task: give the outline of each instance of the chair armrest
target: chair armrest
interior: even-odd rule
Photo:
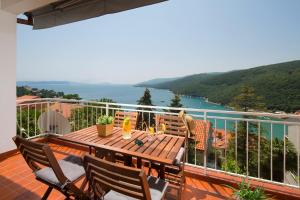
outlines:
[[[177,155],[176,156],[176,157],[173,163],[175,166],[179,166],[183,159],[184,154],[185,152],[185,148],[183,147],[181,147]]]

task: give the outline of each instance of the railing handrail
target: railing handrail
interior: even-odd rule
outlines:
[[[222,155],[226,160],[221,162],[226,164],[227,134],[235,137],[234,141],[235,149],[234,151],[235,163],[238,163],[237,139],[240,133],[238,133],[238,122],[244,122],[243,125],[246,132],[246,136],[242,134],[242,137],[246,137],[246,170],[243,176],[250,177],[249,171],[249,142],[250,134],[257,133],[258,147],[257,155],[258,171],[258,180],[268,180],[273,183],[277,183],[273,181],[273,138],[277,137],[284,142],[283,147],[283,170],[284,179],[286,176],[286,138],[291,136],[291,140],[300,142],[300,132],[295,132],[297,139],[293,138],[292,135],[287,134],[290,125],[300,130],[300,115],[290,114],[280,114],[264,112],[245,112],[230,110],[218,110],[190,108],[177,108],[165,106],[154,106],[131,104],[104,102],[99,102],[95,100],[82,100],[55,98],[41,98],[37,99],[27,99],[17,100],[17,109],[20,113],[18,121],[20,133],[32,132],[35,135],[28,135],[27,138],[33,138],[51,134],[59,135],[62,132],[56,131],[56,118],[52,120],[52,124],[50,127],[50,108],[57,103],[75,105],[70,107],[71,111],[71,115],[67,117],[74,131],[83,128],[96,124],[97,119],[101,114],[114,115],[119,110],[130,112],[139,112],[142,120],[146,117],[150,125],[150,116],[159,115],[179,115],[172,110],[181,111],[185,111],[196,120],[202,119],[206,124],[208,121],[211,127],[210,133],[217,133],[214,131],[224,130],[223,142],[225,146]],[[270,142],[270,152],[262,152],[270,154],[270,180],[263,178],[260,173],[261,138],[264,137]],[[220,159],[220,156],[217,157],[217,151],[214,152],[214,160],[208,160],[207,149],[208,140],[204,138],[205,144],[204,150],[203,165],[205,170],[208,168],[222,171],[216,159]],[[37,130],[37,110],[48,113],[47,118],[47,128],[42,131]],[[196,141],[194,137],[194,162],[193,166],[198,166],[197,162]],[[300,171],[300,152],[297,151],[297,174],[299,177]],[[216,135],[210,136],[215,139],[210,141],[211,145],[216,145]],[[34,130],[30,130],[30,123],[34,123]],[[230,173],[238,175],[236,164],[235,172]],[[255,128],[251,131],[249,127],[252,124]],[[265,130],[266,135],[262,135],[261,129]],[[283,185],[292,185],[284,181]],[[275,125],[279,125],[276,130],[274,130]],[[292,128],[290,133],[294,133],[294,128]],[[31,108],[34,112],[28,113]],[[21,114],[25,111],[25,116]],[[300,187],[300,181],[297,186]],[[27,118],[27,121],[22,121]],[[85,118],[82,121],[81,117]]]
[[[151,106],[147,105],[129,104],[120,103],[102,102],[97,101],[93,100],[79,100],[73,99],[51,98],[40,98],[38,99],[28,99],[16,100],[16,103],[20,102],[22,103],[18,104],[20,106],[24,104],[25,105],[29,105],[24,102],[30,102],[33,104],[36,104],[31,102],[39,102],[45,101],[58,102],[79,103],[85,103],[98,104],[116,106],[131,107],[138,108],[136,107],[143,108],[158,109],[167,110],[171,110],[196,112],[211,113],[222,114],[226,114],[252,116],[262,116],[266,117],[283,118],[296,118],[300,120],[300,115],[292,114],[289,113],[285,114],[279,114],[267,112],[255,112],[251,111],[251,112],[238,111],[220,110],[206,109],[188,108],[184,107],[180,108],[164,106]]]

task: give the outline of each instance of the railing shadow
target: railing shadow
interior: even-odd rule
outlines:
[[[6,200],[13,199],[17,200],[18,199],[32,199],[32,200],[36,199],[40,199],[41,197],[36,194],[28,189],[17,183],[12,180],[8,179],[5,177],[1,175],[0,176],[0,195],[1,193],[0,199]]]

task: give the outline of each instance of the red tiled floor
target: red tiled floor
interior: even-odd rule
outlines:
[[[0,200],[21,199],[27,199],[31,200],[40,199],[46,190],[47,186],[35,180],[34,174],[33,174],[20,154],[16,154],[9,157],[4,160],[0,161]],[[225,187],[223,183],[219,183],[215,181],[210,181],[206,178],[195,176],[189,172],[186,178],[186,183],[183,188],[182,199],[192,200],[203,199],[216,200],[227,199],[231,199],[232,192],[230,188]],[[81,155],[87,153],[80,150],[68,147],[54,144],[50,144],[54,152],[57,159],[61,159],[70,154]],[[59,200],[64,199],[64,196],[54,189],[49,198],[51,200]],[[167,196],[167,199],[172,199],[176,198],[177,190],[172,185],[169,189]]]
[[[40,199],[47,188],[47,186],[35,180],[35,178],[29,167],[27,165],[20,154],[15,154],[0,162],[0,200],[21,199],[29,199],[31,200]],[[182,196],[182,199],[226,199],[230,198],[231,191],[219,185],[211,184],[202,180],[198,180],[187,176],[186,182]],[[58,145],[50,144],[54,152],[57,159],[63,159],[67,154],[83,155],[85,152],[80,151],[76,149]],[[54,200],[64,199],[63,195],[54,189],[49,198],[49,199]],[[177,191],[173,188],[169,188],[169,198],[175,197]]]

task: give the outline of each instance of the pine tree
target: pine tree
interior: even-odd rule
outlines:
[[[149,128],[149,126],[153,126],[155,125],[154,114],[152,113],[149,114],[149,112],[139,112],[138,114],[138,118],[137,127],[140,129],[145,129],[145,127],[143,127],[143,122],[145,122]],[[142,97],[137,101],[138,105],[144,105],[153,106],[151,98],[150,90],[147,88],[146,88]],[[137,109],[140,110],[151,111],[154,109],[148,108],[143,108],[141,107]]]
[[[173,98],[172,100],[171,98],[171,105],[170,103],[169,107],[175,107],[180,108],[184,105],[181,104],[181,99],[179,95],[175,94]],[[181,111],[179,110],[170,110],[170,112],[172,112],[177,113]]]
[[[237,136],[233,134],[229,141],[226,158],[227,161],[222,163],[222,169],[232,172],[235,172],[235,165],[237,165],[237,171],[240,173],[246,174],[246,167],[247,129],[247,121],[239,121],[237,128]],[[245,86],[241,88],[241,93],[234,98],[231,104],[235,109],[241,110],[246,112],[252,109],[257,110],[265,110],[265,105],[262,98],[256,95],[255,90],[250,87]],[[248,171],[249,175],[254,177],[258,175],[258,134],[258,123],[249,121],[248,124]],[[265,136],[268,135],[267,130],[260,126],[261,137],[260,138],[260,151],[262,152],[260,155],[260,176],[266,179],[271,179],[270,174],[270,157],[271,155],[265,152],[270,152],[271,149],[270,144],[271,143],[270,139]],[[283,173],[283,149],[284,141],[276,138],[272,140],[273,146],[273,180],[281,182],[284,180]],[[294,164],[297,163],[296,152],[294,145],[287,140],[286,143],[286,163],[286,170],[295,171],[298,167]],[[254,116],[243,115],[243,119],[257,118]],[[237,145],[237,163],[235,163],[235,145]],[[229,166],[230,162],[234,162],[234,166]],[[235,144],[235,137],[237,137],[237,144]]]
[[[245,111],[246,112],[250,110],[248,109],[263,110],[265,109],[265,103],[263,102],[263,98],[260,96],[256,95],[254,88],[247,86],[243,86],[241,89],[240,94],[234,98],[230,105],[239,110]]]
[[[153,105],[152,103],[150,91],[147,87],[144,92],[144,95],[137,101],[138,105],[147,105],[151,106]]]

